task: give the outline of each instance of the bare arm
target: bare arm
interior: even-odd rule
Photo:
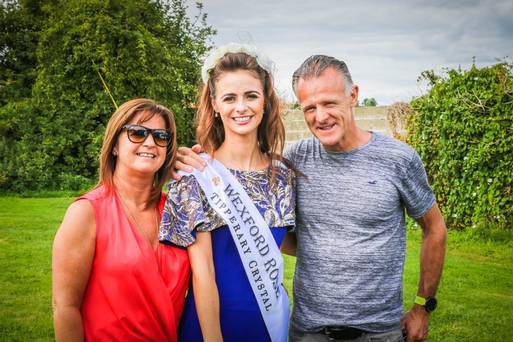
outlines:
[[[84,341],[82,321],[80,310],[85,289],[87,285],[94,255],[96,230],[94,212],[91,204],[85,200],[74,202],[68,209],[62,223],[54,239],[52,255],[52,302],[53,306],[55,335],[56,341]]]
[[[211,237],[209,232],[197,232],[195,243],[188,247],[188,252],[192,270],[193,288],[197,313],[204,340],[208,342],[215,342],[223,340],[220,326],[219,297],[215,277],[215,272],[212,253]]]
[[[197,154],[201,152],[201,146],[197,144],[191,148],[185,147],[179,147],[177,151],[177,159],[175,165],[176,170],[172,170],[171,177],[175,180],[180,181],[181,177],[176,171],[192,172],[194,168],[195,169],[203,170],[206,165],[205,161]]]
[[[292,256],[296,256],[297,242],[296,233],[294,232],[287,232],[281,245],[280,249],[282,253]]]
[[[446,235],[447,235],[445,223],[436,202],[430,210],[423,216],[417,220],[423,231],[423,236],[420,259],[420,273],[419,286],[417,294],[425,298],[436,295],[443,268],[446,245]],[[414,304],[412,308],[404,317],[402,323],[403,327],[407,329],[408,333],[408,341],[420,341],[427,338],[429,319],[429,315],[421,305]]]
[[[425,297],[430,296],[435,296],[442,273],[444,261],[446,245],[446,235],[447,235],[445,223],[438,206],[435,204],[426,214],[417,221],[423,229],[423,239],[421,251],[420,266],[420,274],[418,295]]]

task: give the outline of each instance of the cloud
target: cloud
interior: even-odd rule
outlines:
[[[293,72],[307,56],[320,53],[332,55],[347,62],[355,80],[360,86],[362,97],[375,97],[381,105],[400,100],[408,100],[420,94],[416,79],[423,70],[458,66],[469,67],[474,56],[479,65],[493,64],[497,58],[513,55],[513,2],[506,0],[413,1],[401,0],[382,2],[366,0],[353,3],[349,3],[332,0],[318,1],[266,0],[247,2],[238,2],[234,0],[209,1],[204,4],[209,21],[218,31],[215,41],[218,46],[233,41],[254,43],[265,52],[276,62],[278,69],[275,79],[280,92],[292,97],[290,78]]]

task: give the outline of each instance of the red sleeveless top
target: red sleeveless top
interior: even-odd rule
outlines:
[[[156,252],[151,246],[131,224],[123,211],[121,203],[116,193],[102,186],[77,199],[90,201],[94,209],[96,222],[96,238],[95,253],[89,280],[84,296],[81,309],[84,331],[86,341],[177,341],[177,327],[181,316],[190,274],[190,268],[187,250],[159,243]],[[163,194],[157,209],[162,212],[165,199]]]

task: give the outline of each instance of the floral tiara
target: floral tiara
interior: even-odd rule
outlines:
[[[201,74],[204,84],[207,84],[209,77],[209,72],[214,69],[216,65],[225,54],[230,53],[244,53],[255,58],[260,67],[265,70],[271,75],[274,70],[274,63],[265,55],[258,51],[256,47],[252,45],[244,44],[233,43],[229,43],[216,49],[209,54],[205,60],[201,70]]]

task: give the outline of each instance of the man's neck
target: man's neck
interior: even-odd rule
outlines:
[[[364,130],[360,128],[355,125],[353,129],[347,132],[346,133],[335,149],[330,148],[326,150],[337,152],[349,152],[362,146],[366,144],[370,141],[372,137],[372,133],[368,131]]]

